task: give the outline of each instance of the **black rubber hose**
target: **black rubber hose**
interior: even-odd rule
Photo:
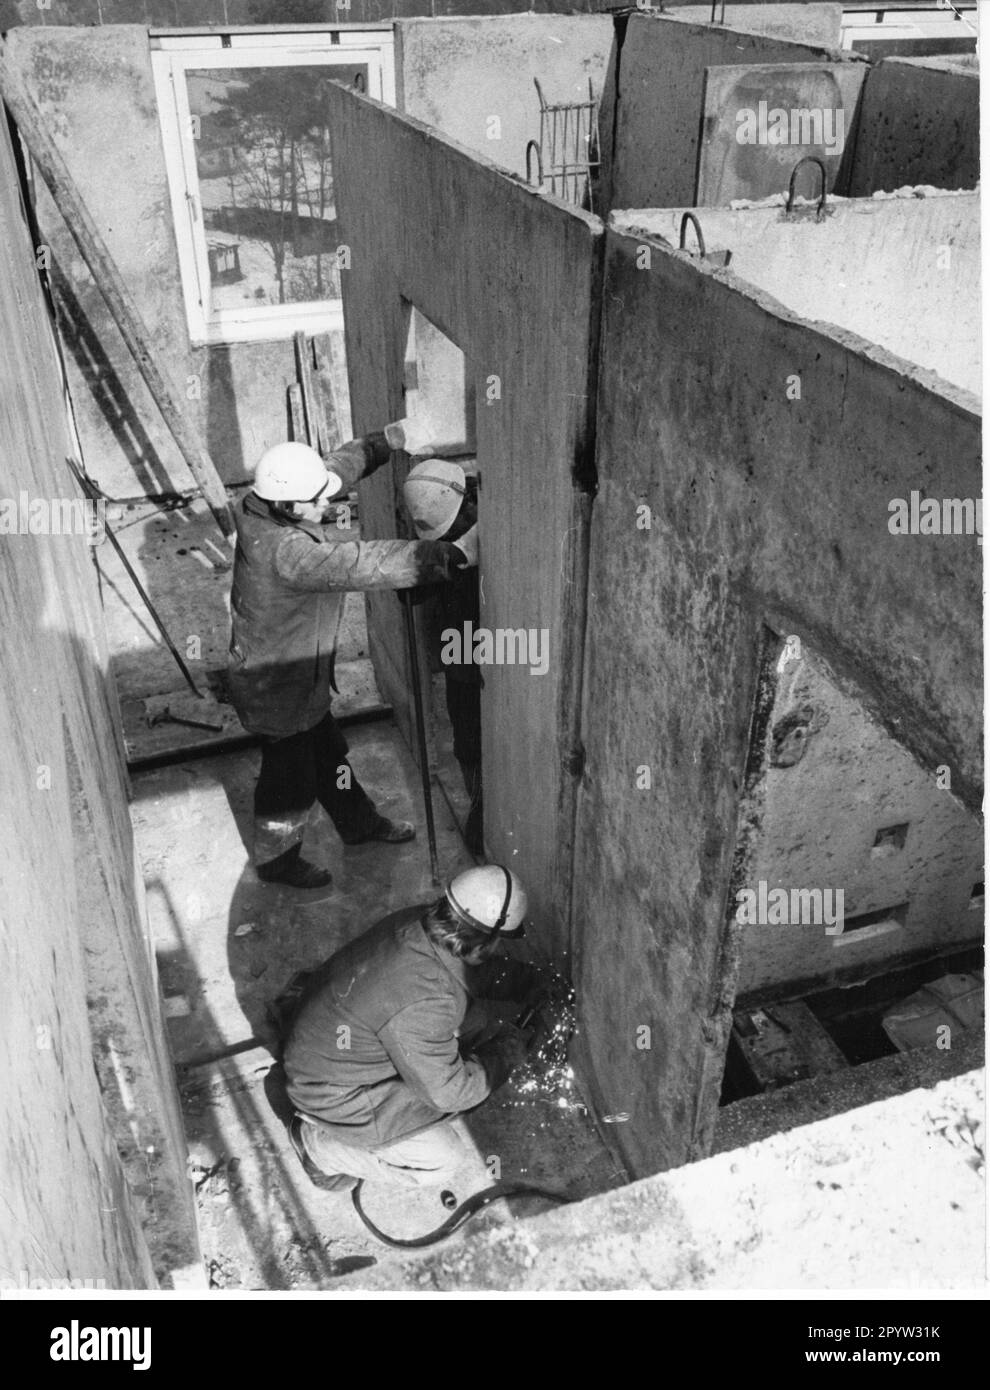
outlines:
[[[367,1229],[382,1243],[393,1248],[402,1249],[423,1248],[440,1242],[450,1236],[475,1214],[494,1201],[520,1195],[534,1195],[559,1204],[570,1203],[573,1199],[561,1193],[528,1184],[516,1183],[498,1183],[474,1193],[458,1206],[440,1226],[422,1236],[409,1239],[401,1239],[390,1236],[378,1228],[364,1212],[360,1199],[360,1193],[363,1183],[359,1180],[352,1192],[353,1205],[359,1217]]]

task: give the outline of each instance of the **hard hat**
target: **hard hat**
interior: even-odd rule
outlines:
[[[453,878],[447,885],[445,895],[458,920],[465,925],[487,932],[516,933],[521,926],[528,907],[527,895],[518,877],[499,864],[489,864],[468,869]]]
[[[268,449],[262,456],[255,471],[253,490],[261,498],[271,501],[315,502],[319,497],[333,498],[343,488],[343,482],[339,476],[327,468],[318,452],[302,442],[285,442]]]
[[[464,470],[458,463],[432,458],[418,463],[411,469],[403,486],[404,500],[419,539],[432,540],[441,538],[451,527],[460,509],[466,490]]]

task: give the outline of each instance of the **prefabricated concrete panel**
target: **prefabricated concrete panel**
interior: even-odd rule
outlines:
[[[397,108],[435,128],[497,164],[525,176],[527,143],[540,137],[540,106],[534,78],[538,79],[547,103],[574,103],[587,101],[590,89],[599,99],[613,40],[612,18],[595,15],[509,14],[475,18],[400,20],[395,24]]]
[[[980,245],[980,202],[977,194],[917,194],[857,200],[829,199],[826,217],[819,222],[804,206],[789,219],[777,199],[762,207],[697,210],[706,246],[732,251],[731,271],[809,320],[827,322],[856,334],[978,396],[981,392]],[[615,215],[616,226],[659,233],[674,246],[678,244],[682,210],[630,210]]]
[[[91,550],[69,507],[80,498],[64,460],[72,450],[56,352],[27,227],[21,216],[13,155],[6,129],[0,134],[0,316],[7,329],[0,347],[0,380],[5,407],[0,417],[0,497],[3,501],[0,602],[4,678],[0,706],[4,770],[0,807],[4,853],[0,865],[0,952],[4,984],[2,1085],[0,1099],[5,1195],[2,1234],[4,1281],[44,1288],[77,1279],[79,1287],[155,1287],[158,1276],[195,1262],[197,1241],[174,1078],[167,1052],[128,815],[124,765]]]
[[[183,408],[189,411],[225,483],[248,479],[264,449],[289,437],[286,388],[296,380],[293,341],[247,342],[192,348],[186,318],[146,27],[126,23],[92,28],[18,28],[7,39],[10,61],[18,68],[131,294],[158,353],[158,363]],[[60,321],[83,450],[106,493],[119,498],[195,489],[193,479],[43,183],[38,179],[37,210],[43,242],[51,248]]]
[[[825,165],[827,191],[845,187],[865,68],[858,64],[778,65],[745,68],[723,67],[705,71],[703,126],[699,150],[696,202],[698,206],[726,206],[736,199],[758,199],[786,190],[795,168],[802,159],[817,158]],[[795,186],[796,193],[805,193],[809,176],[815,194],[822,188],[820,172],[809,169]]]
[[[865,88],[849,193],[858,197],[918,184],[948,189],[974,189],[979,180],[979,68],[948,60],[917,58],[887,58],[870,69]]]
[[[806,323],[745,283],[668,247],[608,232],[598,422],[598,491],[592,530],[583,733],[587,761],[578,804],[572,927],[584,1071],[594,1078],[598,1111],[627,1116],[610,1131],[636,1174],[676,1165],[705,1151],[717,1102],[735,966],[733,931],[726,931],[726,901],[760,667],[762,624],[802,637],[854,682],[876,716],[930,771],[949,763],[953,792],[979,805],[981,731],[979,554],[974,537],[899,536],[888,532],[888,500],[912,488],[972,497],[979,486],[979,419],[963,403],[851,336]],[[800,399],[787,395],[799,378]]]
[[[803,646],[792,655],[782,652],[764,742],[761,778],[750,794],[759,799],[759,813],[745,821],[735,911],[753,919],[773,889],[785,889],[786,910],[743,925],[738,989],[740,998],[763,998],[865,978],[895,968],[897,964],[983,941],[983,895],[972,890],[983,882],[983,835],[981,825],[870,716],[809,648]]]
[[[689,206],[695,203],[699,140],[702,118],[705,69],[726,65],[741,66],[842,61],[842,55],[827,49],[715,26],[699,26],[672,19],[634,14],[629,19],[619,62],[618,103],[609,185],[610,208]]]
[[[843,6],[837,3],[815,3],[811,0],[807,3],[735,4],[719,5],[717,12],[718,22],[734,30],[752,32],[773,37],[838,48],[841,43]],[[711,23],[712,9],[711,3],[664,6],[664,15],[696,24]]]
[[[366,99],[337,87],[329,94],[340,218],[353,263],[344,281],[348,363],[355,430],[367,432],[400,415],[408,304],[413,306],[463,352],[475,384],[483,627],[532,633],[549,662],[541,675],[529,664],[485,664],[482,700],[486,837],[489,853],[521,874],[544,942],[560,952],[566,944],[573,779],[581,602],[580,551],[586,528],[587,494],[575,485],[575,474],[590,466],[589,416],[601,225],[598,220],[544,197],[421,125]],[[380,684],[408,729],[410,699],[400,607],[392,594],[369,595],[369,638]],[[362,526],[365,535],[395,536],[398,478],[386,467],[361,488]]]

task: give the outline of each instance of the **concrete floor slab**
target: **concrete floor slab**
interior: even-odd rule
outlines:
[[[556,1291],[615,1290],[947,1290],[986,1292],[983,1071],[976,1071],[725,1153],[537,1217],[522,1225],[489,1229],[413,1262],[397,1256],[344,1278],[341,1289]]]
[[[304,1176],[269,1097],[275,1040],[265,1010],[298,970],[313,967],[387,912],[433,896],[417,772],[392,724],[377,723],[348,730],[354,770],[384,814],[417,822],[418,839],[405,845],[344,847],[321,810],[313,812],[303,852],[335,874],[330,890],[308,895],[258,882],[248,857],[252,796],[259,755],[252,750],[135,774],[133,814],[174,1059],[178,1067],[207,1268],[215,1288],[319,1289],[381,1257],[385,1249],[363,1228],[347,1197],[321,1193]],[[468,1156],[454,1188],[459,1200],[490,1183],[496,1165],[502,1180],[526,1180],[582,1197],[626,1181],[605,1148],[571,1083],[531,1091],[511,1084],[462,1121]],[[404,1238],[435,1228],[448,1216],[435,1193],[397,1192],[370,1183],[365,1190],[367,1213],[385,1230]],[[444,876],[472,863],[439,790],[435,797],[440,865]],[[473,1220],[471,1229],[514,1222],[548,1204],[529,1198],[496,1205]]]

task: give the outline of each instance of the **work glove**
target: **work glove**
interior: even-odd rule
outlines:
[[[527,1054],[527,1034],[511,1024],[505,1024],[495,1037],[477,1047],[476,1056],[483,1066],[492,1092],[502,1085],[516,1068],[525,1062]]]
[[[452,544],[466,557],[466,564],[459,565],[459,568],[477,567],[479,554],[478,528],[476,523]]]
[[[419,420],[413,417],[405,417],[400,420],[386,425],[384,431],[386,441],[392,450],[402,449],[412,457],[428,457],[432,451],[434,439],[432,427],[428,420]]]

